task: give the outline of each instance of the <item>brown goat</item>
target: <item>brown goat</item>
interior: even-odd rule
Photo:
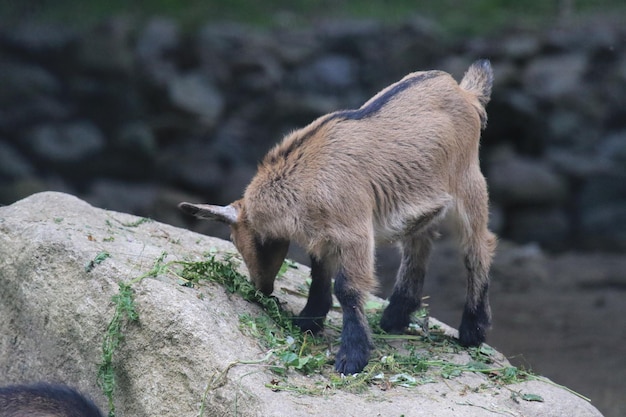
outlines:
[[[488,198],[485,180],[480,170],[478,157],[480,132],[487,120],[485,106],[490,98],[493,76],[489,60],[472,63],[459,85],[448,73],[440,71],[415,72],[381,91],[358,109],[339,111],[322,116],[307,126],[288,135],[265,156],[242,198],[225,207],[200,204],[180,203],[181,210],[198,217],[217,220],[230,224],[234,244],[242,256],[255,286],[266,295],[272,293],[275,277],[286,255],[290,240],[307,249],[311,257],[312,279],[308,300],[295,322],[304,331],[319,331],[332,304],[331,281],[334,276],[334,292],[343,309],[342,342],[335,361],[336,371],[347,374],[360,372],[370,359],[371,339],[363,307],[367,293],[375,289],[374,256],[376,243],[399,242],[402,258],[392,296],[381,320],[381,327],[387,332],[402,332],[409,324],[411,314],[419,308],[426,265],[437,224],[449,211],[455,215],[468,274],[467,297],[459,333],[460,344],[471,346],[481,345],[490,324],[490,309],[488,300],[489,270],[497,239],[488,229]]]

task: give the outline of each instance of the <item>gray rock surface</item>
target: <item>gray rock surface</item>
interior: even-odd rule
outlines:
[[[543,381],[530,381],[503,387],[494,386],[486,376],[470,373],[448,380],[442,380],[412,388],[370,389],[360,395],[336,390],[319,397],[286,392],[273,392],[265,386],[274,377],[265,367],[241,364],[231,368],[223,385],[210,385],[234,361],[261,359],[265,354],[254,339],[239,331],[238,315],[245,312],[257,314],[258,308],[234,295],[228,295],[221,286],[213,284],[190,288],[180,286],[173,274],[161,274],[144,280],[134,287],[139,321],[125,328],[126,337],[113,358],[120,384],[115,396],[118,414],[132,416],[196,416],[206,391],[205,415],[274,416],[311,416],[320,415],[363,416],[489,416],[495,413],[516,416],[602,416],[593,406],[564,389]],[[92,395],[103,409],[106,402],[96,385],[96,372],[100,357],[102,338],[113,311],[111,296],[117,292],[118,282],[127,282],[149,271],[159,256],[166,252],[166,261],[200,259],[211,247],[222,253],[234,251],[229,243],[156,222],[138,222],[138,217],[95,208],[71,195],[48,192],[34,195],[0,209],[0,300],[0,352],[0,385],[38,380],[64,382]],[[276,294],[291,310],[299,310],[305,301],[288,290],[303,284],[307,268],[299,267],[278,280]],[[511,392],[538,394],[544,402],[516,401]],[[85,268],[102,251],[111,256],[89,270]],[[295,374],[288,376],[302,382],[312,380]],[[469,360],[461,354],[457,360]]]

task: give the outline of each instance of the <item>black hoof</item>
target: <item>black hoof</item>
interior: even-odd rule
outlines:
[[[462,321],[459,330],[459,342],[462,346],[469,347],[474,347],[478,346],[486,340],[486,332],[490,325],[490,320],[488,314],[483,312],[479,314],[469,312],[466,310],[463,315]]]
[[[396,303],[390,303],[384,311],[380,323],[381,328],[386,332],[392,334],[400,334],[405,332],[410,323],[411,315],[414,310],[414,305],[407,307],[406,304]]]
[[[294,324],[300,328],[303,333],[308,332],[313,333],[311,334],[316,334],[320,332],[324,329],[324,318],[295,317],[293,320]]]
[[[335,363],[335,370],[339,373],[346,375],[349,375],[361,372],[368,363],[370,355],[370,349],[367,347],[363,348],[363,347],[348,350],[341,347],[336,356]]]
[[[480,328],[472,328],[472,329],[461,327],[459,330],[459,342],[462,346],[467,347],[476,347],[481,345],[486,339],[485,334],[485,330]]]

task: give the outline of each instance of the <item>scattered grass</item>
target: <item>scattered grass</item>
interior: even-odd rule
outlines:
[[[232,257],[220,261],[213,253],[206,261],[182,263],[183,269],[179,275],[195,286],[204,280],[222,284],[229,292],[239,294],[245,299],[260,305],[266,313],[255,317],[245,313],[240,316],[240,327],[244,333],[256,338],[267,353],[261,361],[239,361],[230,365],[224,373],[234,365],[243,363],[263,365],[272,370],[277,376],[266,386],[275,391],[288,391],[312,395],[324,394],[333,389],[342,389],[358,393],[374,385],[387,389],[397,386],[409,387],[457,377],[466,372],[479,373],[487,376],[490,383],[497,386],[504,386],[532,379],[558,386],[588,401],[586,397],[531,372],[511,365],[498,363],[496,351],[487,345],[471,348],[464,348],[435,325],[429,325],[428,312],[424,308],[416,314],[418,323],[410,328],[413,334],[395,335],[385,334],[378,325],[383,307],[380,303],[371,303],[366,306],[368,320],[372,328],[375,347],[370,361],[362,373],[346,376],[334,373],[332,347],[339,343],[340,328],[332,323],[325,324],[331,340],[301,332],[292,322],[293,314],[282,308],[276,297],[268,297],[257,291],[246,277],[239,273]],[[299,386],[289,382],[289,372],[293,370],[307,376],[316,375],[323,376],[315,386]],[[465,351],[471,357],[467,363],[461,364],[451,361],[451,357]],[[540,401],[541,397],[535,394],[518,394],[518,397],[526,401]]]
[[[87,272],[91,272],[96,266],[100,264],[111,256],[108,252],[104,251],[102,251],[95,256],[94,259],[89,261],[85,266],[85,271]]]
[[[152,219],[143,217],[133,222],[121,222],[120,220],[120,224],[125,227],[131,227],[129,228],[137,227],[145,223],[148,223],[153,221]]]
[[[427,310],[423,309],[416,314],[417,322],[404,335],[390,335],[383,332],[378,325],[383,306],[380,302],[367,304],[366,313],[373,331],[374,346],[370,362],[361,373],[353,375],[339,375],[334,370],[332,352],[340,341],[340,327],[329,320],[326,325],[325,337],[318,337],[302,332],[293,323],[293,313],[283,309],[277,297],[267,296],[256,290],[251,282],[237,270],[237,263],[231,255],[221,259],[214,253],[207,254],[206,260],[198,262],[175,261],[164,263],[167,254],[163,253],[148,272],[128,282],[119,284],[119,292],[113,297],[114,313],[104,337],[101,362],[98,373],[98,381],[109,402],[109,417],[114,417],[115,370],[113,364],[113,355],[124,338],[123,332],[126,324],[138,321],[138,315],[135,308],[133,286],[146,278],[168,273],[178,277],[180,285],[195,287],[207,281],[222,285],[226,290],[262,307],[263,312],[255,316],[244,312],[239,318],[241,332],[258,340],[259,346],[266,352],[263,358],[255,360],[239,360],[231,363],[207,385],[201,404],[200,417],[204,414],[205,402],[210,391],[224,384],[229,370],[238,365],[258,365],[269,369],[276,375],[266,386],[274,391],[287,391],[310,395],[321,395],[337,389],[361,393],[373,385],[385,390],[395,387],[411,387],[457,377],[467,372],[486,375],[487,379],[485,386],[504,386],[532,379],[555,385],[588,400],[579,394],[525,370],[506,364],[499,364],[495,350],[486,345],[475,348],[464,348],[435,325],[429,323]],[[511,391],[513,400],[542,401],[540,395]],[[292,382],[292,372],[319,377],[306,380],[315,381],[302,386]],[[465,351],[469,357],[467,364],[452,360]],[[287,262],[284,270],[296,265]]]
[[[230,292],[239,294],[247,300],[263,306],[264,314],[255,317],[245,313],[240,316],[240,327],[243,332],[257,339],[261,348],[269,352],[262,364],[271,369],[277,376],[267,386],[275,391],[284,390],[315,394],[325,392],[331,389],[342,389],[359,392],[374,384],[387,388],[395,386],[413,386],[434,381],[438,378],[453,378],[465,372],[486,374],[493,383],[508,384],[530,378],[532,374],[512,366],[500,366],[495,364],[495,350],[485,345],[480,348],[463,349],[454,339],[444,335],[436,326],[428,326],[428,312],[422,309],[417,316],[422,325],[413,329],[414,334],[396,335],[385,334],[378,325],[383,306],[379,303],[371,303],[367,306],[367,316],[373,331],[375,346],[370,362],[362,373],[352,376],[342,376],[334,373],[332,349],[339,343],[340,327],[331,323],[326,323],[328,339],[301,332],[292,322],[293,314],[283,309],[276,297],[268,297],[257,291],[246,277],[238,272],[232,258],[221,261],[211,255],[206,261],[182,264],[183,268],[179,275],[186,280],[187,285],[196,285],[205,280],[221,284]],[[290,383],[288,377],[291,369],[307,376],[318,374],[324,376],[320,385],[312,388],[298,387]],[[465,364],[457,364],[450,361],[448,357],[466,350],[472,360]],[[281,269],[285,271],[293,264],[285,263]],[[425,324],[427,331],[421,329]]]
[[[279,277],[283,277],[285,274],[289,269],[298,269],[298,264],[294,261],[290,259],[285,259],[282,264],[277,275]]]
[[[167,264],[164,264],[164,260],[167,254],[163,253],[156,261],[152,269],[141,276],[137,277],[126,283],[122,282],[119,283],[119,292],[112,297],[112,301],[114,306],[114,313],[112,319],[107,327],[102,345],[102,353],[101,362],[98,369],[98,382],[104,393],[108,401],[109,410],[108,417],[115,417],[115,412],[114,395],[116,387],[116,382],[115,371],[113,363],[113,355],[124,338],[123,331],[125,324],[137,321],[139,317],[135,308],[133,286],[148,277],[155,277],[161,273],[167,268]]]

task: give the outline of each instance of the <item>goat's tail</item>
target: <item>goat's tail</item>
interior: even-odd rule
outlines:
[[[479,112],[482,128],[485,129],[487,122],[487,114],[485,108],[490,99],[493,81],[493,71],[489,60],[485,59],[475,61],[470,67],[469,67],[460,83],[460,87],[467,91],[473,93],[476,97],[480,104],[480,108],[477,109]]]

